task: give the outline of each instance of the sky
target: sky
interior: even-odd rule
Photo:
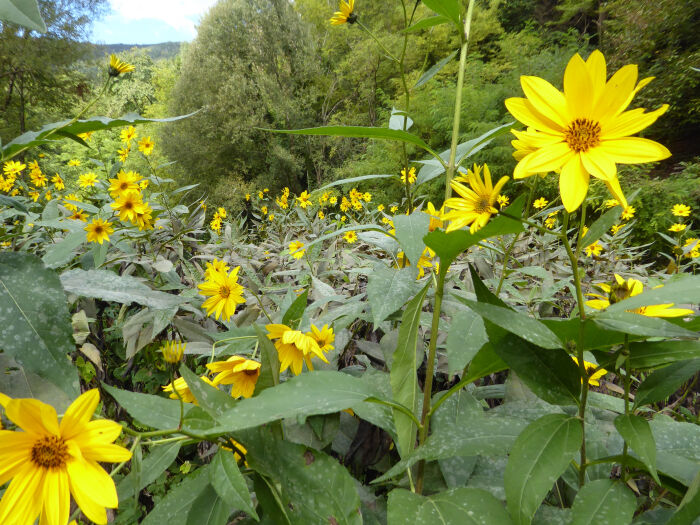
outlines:
[[[131,44],[151,44],[172,41],[191,41],[196,35],[196,26],[201,18],[217,0],[109,0],[109,10],[104,18],[94,22],[90,41],[94,43],[114,44],[118,43]]]

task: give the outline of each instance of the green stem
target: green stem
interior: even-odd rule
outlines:
[[[398,63],[400,62],[378,39],[367,27],[358,20],[356,20],[356,24],[368,34],[373,38],[373,39],[390,59]]]
[[[393,409],[397,410],[412,419],[419,429],[422,429],[423,426],[420,421],[411,410],[403,405],[396,403],[392,401],[375,398],[371,397],[366,399],[365,398],[365,402],[380,404],[384,405]]]
[[[404,101],[403,132],[407,131],[408,112],[410,111],[410,92],[408,88],[404,61],[409,37],[408,33],[404,33],[404,39],[399,62],[399,69],[403,87],[405,100]],[[413,203],[412,198],[411,185],[408,174],[409,170],[406,142],[402,142],[403,163],[406,175],[405,178],[405,187],[407,203],[407,207],[409,215],[413,212]],[[404,29],[408,29],[410,22],[407,13],[405,0],[402,0],[402,6],[404,18]]]
[[[119,463],[110,473],[110,477],[112,477],[121,471],[121,470],[126,464],[129,460]],[[134,441],[131,447],[130,448],[130,452],[133,454],[134,451],[139,444],[141,440],[141,436],[137,436]]]
[[[629,398],[631,382],[630,380],[629,361],[629,338],[628,334],[625,334],[623,351],[625,356],[624,363],[625,376],[624,379],[624,412],[626,416],[630,414]],[[628,470],[627,466],[628,444],[625,439],[623,446],[623,459],[621,467],[623,474],[623,481],[627,481]]]
[[[438,275],[438,280],[436,289],[430,336],[430,340],[423,401],[421,420],[422,427],[419,428],[419,445],[423,445],[427,438],[430,421],[430,409],[435,362],[442,300],[443,298],[445,278],[449,264],[441,264]],[[421,460],[418,465],[416,484],[416,491],[418,494],[422,493],[424,474],[425,461]]]
[[[452,137],[449,162],[447,166],[445,196],[445,200],[451,197],[451,188],[450,183],[454,175],[456,166],[455,162],[459,135],[462,99],[462,89],[464,81],[464,76],[472,16],[473,12],[474,0],[469,0],[466,16],[464,22],[464,33],[459,36],[462,43],[460,51],[460,56],[453,121]]]

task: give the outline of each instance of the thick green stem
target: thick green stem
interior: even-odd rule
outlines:
[[[630,380],[629,361],[629,338],[628,334],[625,334],[623,353],[624,351],[624,369],[625,373],[624,380],[624,412],[626,416],[630,413],[629,399],[631,382]],[[626,481],[628,470],[627,468],[628,444],[625,439],[623,446],[623,465],[621,466],[623,474],[623,480]]]
[[[460,59],[458,73],[453,121],[452,137],[449,162],[447,166],[446,180],[445,199],[448,199],[451,195],[451,188],[450,183],[454,175],[456,167],[456,155],[459,136],[460,123],[462,100],[462,89],[464,81],[464,76],[472,16],[473,12],[474,0],[470,0],[469,2],[466,16],[464,20],[464,31],[460,39],[462,43],[460,51]]]
[[[434,307],[432,319],[426,377],[424,387],[424,393],[421,420],[422,427],[419,430],[419,445],[423,444],[427,438],[428,434],[430,419],[430,408],[432,393],[432,387],[435,368],[435,364],[440,317],[444,288],[445,278],[448,264],[441,264],[438,276],[438,280],[435,295]],[[421,461],[418,465],[416,484],[416,491],[419,495],[422,492],[425,462]]]

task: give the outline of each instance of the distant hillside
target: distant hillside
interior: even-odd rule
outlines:
[[[130,49],[135,48],[144,49],[150,55],[153,60],[174,58],[179,52],[181,44],[180,42],[166,42],[150,45],[126,44],[95,44],[94,46],[96,59],[113,53],[117,54]]]

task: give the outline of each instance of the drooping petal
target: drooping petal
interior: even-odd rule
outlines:
[[[568,119],[563,125],[565,128],[569,121],[578,118],[589,118],[593,103],[593,83],[590,77],[588,68],[580,55],[575,54],[570,60],[566,68],[564,76],[564,92],[569,111],[572,118]]]
[[[69,483],[70,491],[74,498],[78,506],[88,519],[99,525],[107,525],[107,516],[105,506],[99,504],[91,498],[89,487],[87,487],[87,493],[83,486],[75,482],[72,476],[69,475]]]
[[[587,193],[589,182],[589,175],[583,166],[578,155],[576,155],[567,162],[562,168],[559,180],[560,192],[564,206],[568,212],[572,212],[580,206],[584,199]]]
[[[95,388],[85,392],[72,402],[66,411],[61,421],[60,426],[61,434],[64,439],[70,439],[83,430],[84,426],[92,417],[99,402],[99,391]]]
[[[617,177],[617,171],[615,163],[606,153],[599,148],[593,148],[580,154],[581,159],[585,169],[593,176],[602,180],[607,181]]]
[[[628,203],[619,183],[619,179],[616,176],[606,181],[605,182],[606,186],[615,199],[619,202],[623,209],[623,210],[628,207]]]
[[[624,112],[608,122],[601,132],[602,137],[607,140],[611,139],[620,138],[632,135],[644,129],[653,123],[668,110],[669,104],[665,104],[656,110],[646,113],[644,109],[640,108]]]
[[[521,86],[528,100],[532,105],[536,111],[562,128],[566,127],[571,119],[571,115],[567,106],[567,100],[561,92],[544,79],[533,76],[521,76]]]
[[[517,120],[530,127],[552,134],[558,134],[563,136],[563,127],[538,112],[526,98],[521,98],[513,97],[505,100],[505,104],[508,110]]]
[[[45,434],[50,433],[54,435],[59,435],[59,427],[58,420],[54,407],[34,399],[12,399],[7,404],[6,409],[6,416],[24,430],[36,434]]]
[[[603,140],[598,147],[614,160],[617,163],[622,163],[633,164],[650,162],[662,160],[671,156],[670,151],[664,146],[654,141],[639,137],[626,137],[622,138],[609,140]]]

